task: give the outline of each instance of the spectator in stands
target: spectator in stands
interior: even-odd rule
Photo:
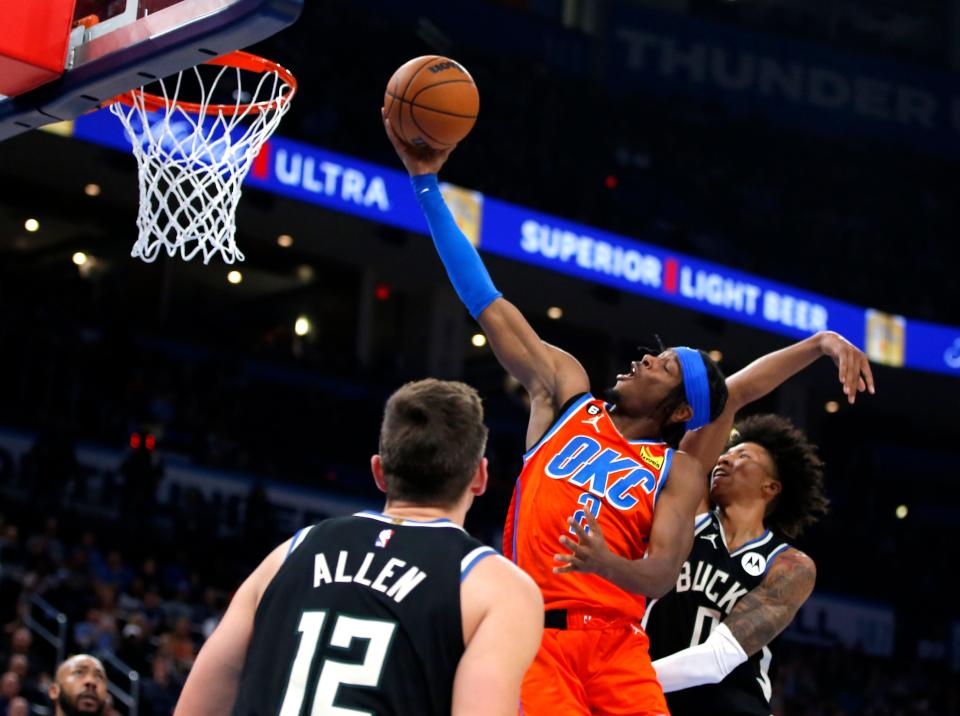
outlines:
[[[34,674],[31,671],[29,658],[22,654],[14,654],[9,658],[8,671],[14,673],[19,677],[21,686],[20,693],[32,701],[37,702],[41,701],[43,692],[40,688]]]
[[[4,525],[0,533],[0,564],[7,568],[14,566],[22,566],[23,562],[23,552],[19,540],[19,527],[15,524],[9,523]]]
[[[122,630],[120,644],[117,650],[117,656],[125,663],[142,674],[149,670],[147,630],[144,615],[137,613],[130,617]]]
[[[13,656],[20,654],[30,659],[33,640],[33,636],[29,629],[23,625],[18,625],[13,629],[10,641],[10,646],[0,657],[0,663],[4,666],[8,665]]]
[[[9,671],[0,676],[0,714],[5,710],[13,699],[19,696],[21,687],[20,680],[16,673]]]
[[[47,693],[55,708],[54,716],[75,716],[79,714],[93,714],[97,716],[103,716],[108,696],[106,671],[98,658],[85,654],[78,654],[67,659],[57,668],[55,680]]]
[[[78,646],[82,649],[97,652],[103,650],[112,651],[116,633],[116,620],[110,612],[97,609],[89,609],[85,620],[76,624],[74,628],[74,638]]]
[[[81,545],[86,555],[86,560],[92,574],[96,575],[106,570],[106,564],[102,553],[97,546],[97,539],[93,532],[89,531],[84,532],[81,538]]]
[[[204,589],[203,604],[195,607],[191,615],[191,622],[200,626],[200,630],[204,640],[210,636],[222,618],[226,607],[223,597],[219,592],[210,588]]]
[[[116,587],[119,590],[124,590],[129,588],[133,580],[133,573],[131,569],[123,563],[122,556],[118,550],[111,550],[108,555],[106,563],[102,569],[94,575],[100,582]]]
[[[191,634],[191,625],[188,617],[182,616],[175,622],[170,644],[172,653],[176,661],[178,667],[185,672],[189,670],[193,663],[196,657],[196,647]]]
[[[30,703],[24,698],[19,696],[12,699],[7,706],[6,716],[29,716],[30,712]]]
[[[143,716],[167,716],[172,713],[177,701],[183,683],[177,679],[173,665],[169,658],[158,656],[152,661],[151,678],[144,680],[142,694]]]
[[[152,557],[147,557],[142,564],[139,577],[142,579],[145,590],[159,590],[160,580],[158,565],[156,559]]]
[[[32,554],[42,554],[56,564],[62,562],[64,558],[64,548],[59,536],[59,520],[55,517],[48,517],[45,522],[44,532],[31,536],[27,541],[27,551]]]
[[[166,627],[166,615],[162,607],[161,595],[155,590],[151,590],[145,593],[144,600],[143,613],[148,631],[154,634],[161,632]]]

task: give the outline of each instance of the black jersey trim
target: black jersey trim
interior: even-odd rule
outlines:
[[[588,392],[573,396],[567,401],[563,405],[560,410],[561,415],[552,424],[543,435],[523,456],[523,460],[526,461],[562,427],[572,416],[577,411],[588,401],[595,398]]]

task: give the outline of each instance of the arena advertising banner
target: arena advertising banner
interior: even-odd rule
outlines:
[[[443,193],[466,235],[482,251],[798,339],[827,328],[842,333],[867,352],[872,360],[885,365],[907,367],[960,376],[960,328],[924,323],[852,305],[629,238],[517,206],[471,190],[446,184]],[[277,136],[267,143],[250,170],[247,186],[426,235],[427,228],[406,175],[400,171]],[[106,110],[79,118],[53,131],[128,152],[130,146],[117,119]]]
[[[737,29],[719,24],[618,4],[610,8],[606,42],[611,54],[607,75],[611,89],[623,91],[635,86],[667,96],[684,95],[720,102],[732,113],[767,116],[782,124],[842,134],[870,135],[905,142],[936,153],[960,153],[960,90],[954,75],[837,51],[817,45]]]

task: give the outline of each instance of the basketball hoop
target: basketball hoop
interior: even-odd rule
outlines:
[[[147,93],[143,87],[118,96],[109,108],[123,123],[138,163],[140,203],[137,222],[139,234],[131,255],[152,263],[162,249],[187,261],[200,253],[205,264],[218,253],[227,265],[245,259],[235,242],[237,206],[242,192],[242,184],[260,150],[279,125],[298,87],[293,75],[278,64],[239,50],[156,82],[159,94]],[[190,102],[179,99],[182,89],[196,81],[200,101]],[[252,90],[249,78],[243,88],[244,75],[258,75]],[[217,102],[225,97],[231,102]]]

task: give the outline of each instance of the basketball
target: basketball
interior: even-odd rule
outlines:
[[[412,59],[398,68],[388,82],[383,106],[394,130],[403,141],[414,146],[427,146],[437,149],[447,149],[466,137],[475,124],[479,108],[479,94],[472,77],[463,66],[446,57],[431,55]]]

